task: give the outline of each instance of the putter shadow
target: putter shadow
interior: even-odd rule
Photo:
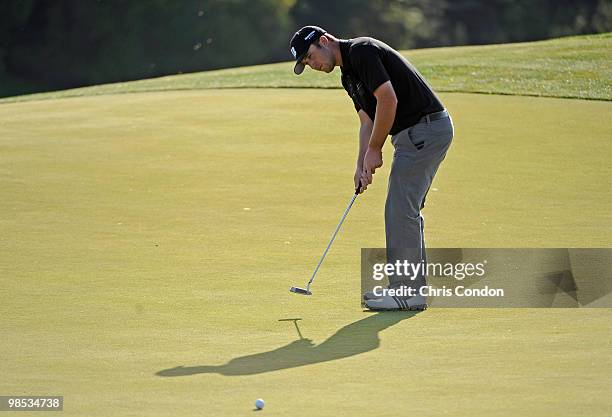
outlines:
[[[270,351],[235,358],[222,365],[181,366],[157,371],[156,376],[167,377],[189,376],[197,374],[216,373],[228,376],[238,376],[251,375],[293,368],[345,358],[374,350],[380,346],[379,332],[401,321],[415,316],[418,312],[393,312],[377,313],[343,327],[325,341],[317,345],[309,338],[301,338],[286,345]]]

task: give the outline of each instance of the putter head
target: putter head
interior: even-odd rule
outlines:
[[[303,295],[312,295],[312,292],[306,289],[297,287],[291,287],[290,290],[290,292]]]

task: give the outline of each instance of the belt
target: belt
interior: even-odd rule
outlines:
[[[418,123],[427,122],[427,123],[449,117],[449,115],[446,109],[444,109],[444,110],[426,115],[421,118]]]

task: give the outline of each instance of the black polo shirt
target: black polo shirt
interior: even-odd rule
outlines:
[[[368,36],[347,40],[340,40],[340,50],[342,58],[342,85],[352,99],[358,112],[362,108],[374,121],[377,101],[373,93],[381,84],[387,81],[391,81],[397,97],[398,103],[394,122],[389,134],[393,135],[415,124],[425,115],[443,110],[443,106],[431,88],[414,66],[409,63],[402,55],[384,43]]]

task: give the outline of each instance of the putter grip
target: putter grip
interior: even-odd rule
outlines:
[[[361,188],[361,181],[359,181],[359,183],[357,187],[356,188],[355,193],[356,195],[360,193],[359,192]]]

